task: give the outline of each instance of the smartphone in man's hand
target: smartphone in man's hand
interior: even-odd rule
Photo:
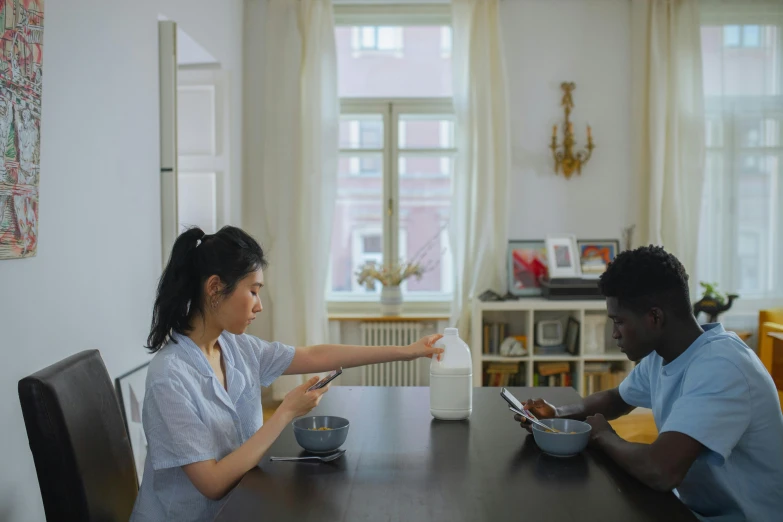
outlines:
[[[504,387],[501,391],[500,395],[509,405],[516,409],[520,411],[524,410],[522,403],[515,397]]]

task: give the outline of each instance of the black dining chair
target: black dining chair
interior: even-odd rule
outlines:
[[[24,419],[37,474],[47,521],[128,522],[138,490],[138,481],[131,446],[112,382],[98,350],[88,350],[71,356],[20,380],[18,390]]]

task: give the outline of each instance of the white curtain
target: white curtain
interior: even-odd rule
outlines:
[[[263,334],[269,339],[296,346],[325,343],[329,339],[325,292],[336,186],[339,104],[337,88],[337,65],[332,0],[269,0],[264,17],[265,36],[263,78],[262,143],[247,145],[262,147],[261,183],[257,185],[259,192],[246,199],[246,204],[262,206],[265,231],[261,236],[269,256],[266,284],[272,313],[272,330]],[[303,380],[298,376],[283,376],[273,384],[273,397],[278,400]]]
[[[701,202],[705,148],[704,141],[704,112],[699,7],[699,0],[632,0],[632,81],[634,141],[634,165],[642,196],[638,228],[641,244],[659,244],[678,257],[690,275],[695,272]]]
[[[499,20],[499,0],[453,0],[452,4],[454,101],[459,155],[456,164],[450,226],[449,230],[456,276],[450,323],[459,328],[461,337],[469,339],[470,301],[490,288],[502,295],[507,292],[506,277],[508,186],[507,182],[510,162],[507,87],[506,73]]]

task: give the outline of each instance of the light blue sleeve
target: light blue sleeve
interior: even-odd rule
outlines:
[[[650,373],[651,357],[647,356],[633,368],[629,375],[622,381],[619,387],[620,395],[624,402],[634,407],[651,408],[652,406],[650,379]]]
[[[153,469],[157,470],[181,466],[197,462],[219,458],[217,445],[213,439],[213,435],[200,417],[195,402],[180,381],[174,378],[163,381],[153,382],[145,391],[143,414],[143,423],[148,444],[148,451]]]
[[[291,346],[278,342],[268,342],[251,335],[243,335],[252,346],[253,353],[258,364],[258,373],[261,386],[267,387],[273,383],[275,379],[282,375],[292,362],[295,352],[295,348]]]
[[[752,414],[752,405],[750,395],[750,388],[743,372],[729,359],[722,357],[713,357],[691,365],[683,381],[682,394],[673,404],[669,415],[660,431],[665,432],[679,432],[689,436],[698,441],[711,451],[710,457],[717,465],[722,465],[749,426]]]

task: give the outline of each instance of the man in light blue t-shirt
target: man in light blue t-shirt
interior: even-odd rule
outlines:
[[[600,288],[606,298],[608,315],[613,322],[613,337],[621,351],[638,364],[618,388],[590,395],[580,404],[556,408],[540,399],[528,401],[525,406],[540,417],[565,417],[585,420],[592,426],[591,443],[604,451],[628,472],[652,488],[663,491],[674,490],[683,502],[702,520],[726,522],[743,521],[762,522],[783,520],[783,414],[774,382],[758,358],[734,333],[726,332],[720,324],[699,325],[692,313],[688,287],[688,277],[681,263],[662,248],[649,246],[619,254],[601,277]],[[650,445],[626,442],[616,434],[607,421],[628,413],[636,407],[651,408],[659,431],[658,439]],[[530,425],[517,416],[524,428]]]

